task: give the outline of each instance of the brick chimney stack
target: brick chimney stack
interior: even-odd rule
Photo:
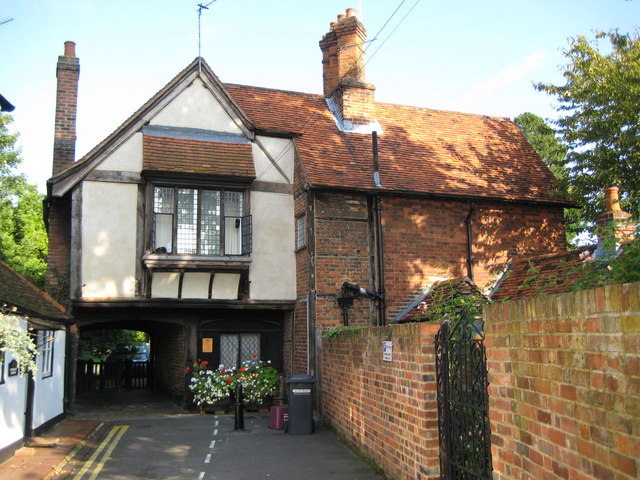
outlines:
[[[625,243],[633,240],[636,228],[635,224],[630,213],[624,212],[621,208],[619,198],[619,187],[609,187],[604,189],[605,197],[605,212],[599,215],[596,219],[596,223],[597,229],[600,235],[604,235],[605,237],[612,236],[616,239],[616,243]]]
[[[331,23],[330,31],[324,35],[319,44],[323,54],[323,73],[324,93],[331,109],[346,131],[360,131],[367,133],[374,128],[366,128],[376,123],[375,103],[374,98],[375,87],[366,82],[364,52],[367,33],[362,24],[357,18],[355,9],[351,8],[346,10],[346,14],[338,15],[337,21]]]
[[[75,55],[75,43],[68,40],[65,44],[64,55],[59,56],[57,66],[57,94],[56,105],[53,162],[53,168],[52,175],[55,176],[73,165],[75,158],[76,128],[77,100],[79,73],[79,60]]]

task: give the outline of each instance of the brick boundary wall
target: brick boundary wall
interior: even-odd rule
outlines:
[[[415,323],[380,327],[371,327],[342,332],[334,337],[322,339],[321,386],[321,414],[347,443],[361,452],[381,468],[388,479],[408,479],[431,480],[439,479],[437,402],[434,340],[439,328],[438,324]],[[383,361],[383,341],[392,341],[393,361]]]
[[[637,479],[640,472],[640,338],[640,282],[494,305],[484,309],[486,340],[490,384],[489,390],[494,479]]]

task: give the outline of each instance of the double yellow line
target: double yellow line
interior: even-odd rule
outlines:
[[[105,464],[109,459],[113,451],[130,426],[126,425],[118,425],[113,427],[91,456],[84,464],[78,473],[74,476],[72,480],[80,480],[84,478],[85,474],[93,467],[93,470],[85,480],[95,480],[98,476]]]

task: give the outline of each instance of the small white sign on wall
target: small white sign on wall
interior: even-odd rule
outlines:
[[[390,341],[383,341],[383,361],[385,361],[392,362],[393,352],[392,342]]]

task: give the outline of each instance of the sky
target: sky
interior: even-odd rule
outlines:
[[[223,82],[322,94],[322,59],[318,43],[336,17],[350,7],[356,8],[370,38],[366,68],[367,81],[376,86],[376,101],[512,118],[527,111],[548,119],[557,118],[553,98],[533,88],[535,82],[562,84],[563,50],[568,47],[568,39],[581,35],[592,38],[595,30],[634,33],[640,21],[640,0],[351,0],[216,0],[202,11],[198,36],[198,0],[0,0],[0,93],[16,106],[10,131],[19,133],[22,164],[19,170],[44,194],[51,173],[57,60],[64,53],[64,41],[74,41],[80,62],[80,75],[76,156],[77,160],[99,143],[200,54]]]

